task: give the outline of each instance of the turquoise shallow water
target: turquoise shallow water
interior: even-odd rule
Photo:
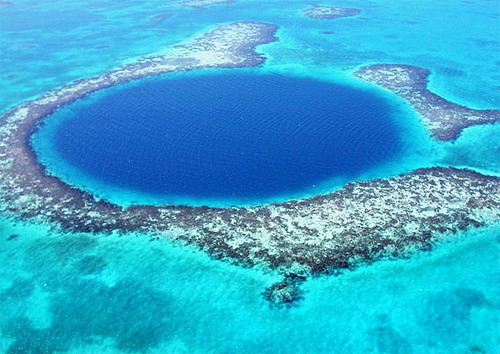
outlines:
[[[33,227],[2,221],[2,232],[20,234],[12,240],[1,239],[0,306],[3,315],[0,319],[0,351],[20,352],[28,351],[116,352],[120,350],[163,353],[192,352],[318,353],[339,352],[367,353],[481,352],[494,353],[500,343],[497,335],[500,324],[500,264],[500,240],[494,227],[451,237],[450,242],[442,242],[431,252],[423,252],[405,260],[384,261],[336,276],[309,279],[303,286],[305,297],[295,307],[284,309],[269,306],[260,294],[265,287],[280,279],[278,275],[256,269],[247,269],[211,260],[200,252],[161,241],[150,242],[147,238],[133,235],[117,236],[60,235],[42,227]]]
[[[308,6],[307,2],[275,0],[260,1],[240,0],[230,5],[213,6],[199,11],[173,5],[175,1],[153,0],[146,3],[136,2],[95,1],[91,4],[81,1],[66,2],[61,0],[42,3],[32,0],[18,0],[14,6],[2,6],[0,21],[2,55],[0,59],[1,87],[8,88],[9,96],[0,95],[0,107],[6,107],[78,78],[98,74],[139,57],[164,50],[170,45],[209,28],[212,24],[242,20],[259,20],[280,24],[280,43],[268,45],[262,48],[271,59],[267,65],[281,67],[303,65],[305,71],[326,68],[337,71],[372,62],[396,62],[423,66],[432,70],[436,75],[432,78],[431,87],[448,98],[477,108],[498,107],[500,96],[498,88],[500,63],[498,59],[500,52],[497,34],[499,30],[499,9],[495,0],[453,2],[424,0],[405,0],[388,4],[382,0],[355,3],[345,0],[335,2],[335,6],[359,7],[363,12],[357,17],[328,21],[311,20],[302,16],[300,11]],[[148,17],[171,11],[173,16],[158,24],[149,22]],[[328,31],[334,34],[324,35],[321,31]]]
[[[500,345],[500,226],[464,233],[436,246],[432,251],[419,253],[408,259],[385,261],[334,277],[310,278],[303,286],[306,297],[290,309],[270,308],[259,293],[281,277],[262,269],[245,269],[210,259],[202,253],[163,241],[150,242],[144,235],[62,235],[45,225],[27,224],[0,218],[0,352],[62,352],[84,353],[130,351],[166,353],[271,352],[436,353],[497,352]],[[0,6],[0,111],[73,80],[96,75],[143,56],[164,52],[169,46],[210,28],[213,23],[260,19],[280,25],[279,42],[258,48],[269,58],[262,70],[352,83],[349,74],[357,66],[380,62],[401,63],[426,67],[432,71],[430,89],[453,101],[476,108],[499,108],[499,9],[496,1],[468,1],[454,2],[421,0],[354,2],[348,0],[335,2],[336,6],[361,7],[360,16],[332,21],[316,21],[302,17],[299,11],[308,6],[305,2],[276,0],[263,1],[239,0],[235,3],[196,10],[175,6],[172,1],[125,2],[107,1],[56,1],[46,2],[13,0],[14,6]],[[403,122],[412,125],[411,147],[406,160],[388,164],[361,177],[386,176],[433,164],[462,166],[500,175],[498,125],[467,129],[456,142],[436,143],[426,137],[416,119]],[[150,23],[148,17],[171,11],[175,14],[161,23]],[[122,191],[108,191],[120,200]],[[333,188],[333,181],[322,190]]]

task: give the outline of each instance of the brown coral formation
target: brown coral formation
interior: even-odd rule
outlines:
[[[484,124],[491,124],[496,122],[500,122],[500,110],[477,110],[466,107],[450,102],[439,96],[431,92],[427,88],[428,78],[430,74],[428,70],[412,66],[395,64],[379,64],[361,68],[355,72],[355,76],[369,82],[383,87],[391,91],[400,96],[410,103],[420,115],[422,120],[425,122],[433,137],[440,140],[452,140],[457,138],[463,129],[473,125]]]

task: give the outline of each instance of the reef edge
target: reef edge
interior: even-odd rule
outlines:
[[[463,169],[437,167],[422,169],[390,178],[351,183],[332,193],[301,200],[244,208],[229,208],[141,205],[124,208],[103,200],[96,200],[91,194],[73,187],[46,173],[44,166],[38,163],[29,141],[40,120],[58,108],[95,91],[127,81],[169,72],[218,67],[239,67],[259,65],[266,59],[254,50],[257,45],[274,41],[277,26],[255,22],[244,22],[221,26],[186,44],[176,46],[168,56],[151,57],[94,78],[81,80],[14,108],[2,116],[0,122],[0,198],[3,213],[15,217],[54,223],[63,230],[71,232],[123,232],[136,231],[149,234],[153,238],[166,238],[194,245],[216,258],[222,258],[243,265],[264,265],[270,268],[301,274],[325,274],[356,266],[361,262],[370,262],[382,257],[400,257],[416,249],[428,249],[434,241],[455,232],[500,221],[499,178]],[[366,70],[364,78],[371,80]],[[286,288],[281,285],[272,290]],[[396,73],[408,72],[396,69]]]

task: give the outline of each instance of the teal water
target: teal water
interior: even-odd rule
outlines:
[[[497,352],[500,345],[500,225],[451,237],[428,252],[419,253],[408,259],[384,261],[335,277],[310,278],[304,285],[305,297],[297,306],[289,309],[270,308],[259,293],[281,277],[262,269],[245,269],[214,260],[197,251],[165,242],[151,242],[143,235],[61,235],[46,225],[28,224],[0,218],[0,352],[47,352],[100,353],[126,351],[169,353],[269,352],[438,353]],[[420,0],[355,2],[344,0],[325,4],[362,8],[360,16],[332,21],[316,21],[302,17],[300,10],[309,6],[306,2],[275,0],[259,1],[249,0],[197,10],[175,6],[173,1],[124,2],[108,1],[13,1],[15,5],[0,5],[0,111],[76,79],[94,76],[145,55],[168,52],[168,46],[196,35],[217,23],[253,19],[280,24],[280,41],[257,49],[269,58],[260,71],[317,78],[369,87],[352,81],[349,74],[358,66],[381,62],[424,66],[432,71],[430,88],[445,98],[475,108],[500,108],[499,10],[497,1],[442,1]],[[428,139],[417,120],[404,120],[400,124],[411,124],[406,158],[370,171],[359,178],[387,176],[417,167],[437,164],[468,167],[491,174],[500,174],[498,125],[469,128],[454,142],[436,143]],[[148,22],[149,17],[170,11],[174,15],[161,23]],[[123,191],[108,190],[108,197],[124,201]],[[318,190],[327,190],[343,181],[331,181]],[[412,116],[402,104],[402,117]]]
[[[362,9],[360,16],[332,21],[316,21],[303,17],[299,11],[310,6],[305,2],[290,0],[240,0],[230,5],[211,6],[199,11],[174,5],[174,0],[155,0],[144,2],[93,1],[91,5],[83,1],[67,2],[60,0],[43,3],[33,0],[19,0],[12,6],[2,6],[0,13],[1,46],[0,67],[0,87],[8,88],[9,95],[0,95],[0,107],[7,107],[73,80],[98,74],[142,56],[164,52],[169,46],[210,28],[212,24],[242,20],[269,21],[280,25],[280,43],[267,45],[261,48],[270,59],[265,67],[296,67],[308,72],[325,68],[338,72],[368,63],[391,62],[404,63],[426,67],[433,71],[431,86],[438,93],[457,102],[480,108],[497,107],[500,97],[498,87],[500,63],[498,59],[500,52],[497,34],[500,26],[498,3],[490,0],[453,2],[425,0],[404,0],[388,4],[382,0],[355,3],[347,0],[336,1],[334,6],[357,7]],[[171,11],[173,16],[159,24],[149,22],[148,17]],[[322,31],[335,32],[326,36]]]
[[[161,241],[149,242],[148,238],[132,235],[118,236],[60,235],[41,226],[33,227],[2,221],[2,231],[20,235],[11,241],[1,238],[0,301],[1,352],[52,352],[57,350],[81,353],[129,351],[167,353],[247,352],[264,353],[328,353],[332,352],[373,353],[480,352],[495,353],[500,343],[497,334],[500,324],[500,240],[494,227],[451,237],[450,242],[442,242],[431,252],[423,252],[405,260],[379,262],[341,275],[309,279],[303,286],[305,296],[296,307],[286,309],[270,307],[260,294],[265,287],[280,279],[278,275],[256,269],[247,269],[212,260],[200,252]]]

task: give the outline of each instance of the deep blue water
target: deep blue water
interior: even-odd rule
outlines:
[[[246,201],[301,191],[334,177],[352,178],[373,167],[398,155],[401,145],[400,141],[401,129],[397,126],[394,109],[390,102],[369,91],[312,79],[268,74],[225,73],[219,74],[177,76],[127,85],[60,113],[57,125],[45,139],[53,141],[53,147],[64,161],[104,183],[149,194],[201,198],[226,198]]]

